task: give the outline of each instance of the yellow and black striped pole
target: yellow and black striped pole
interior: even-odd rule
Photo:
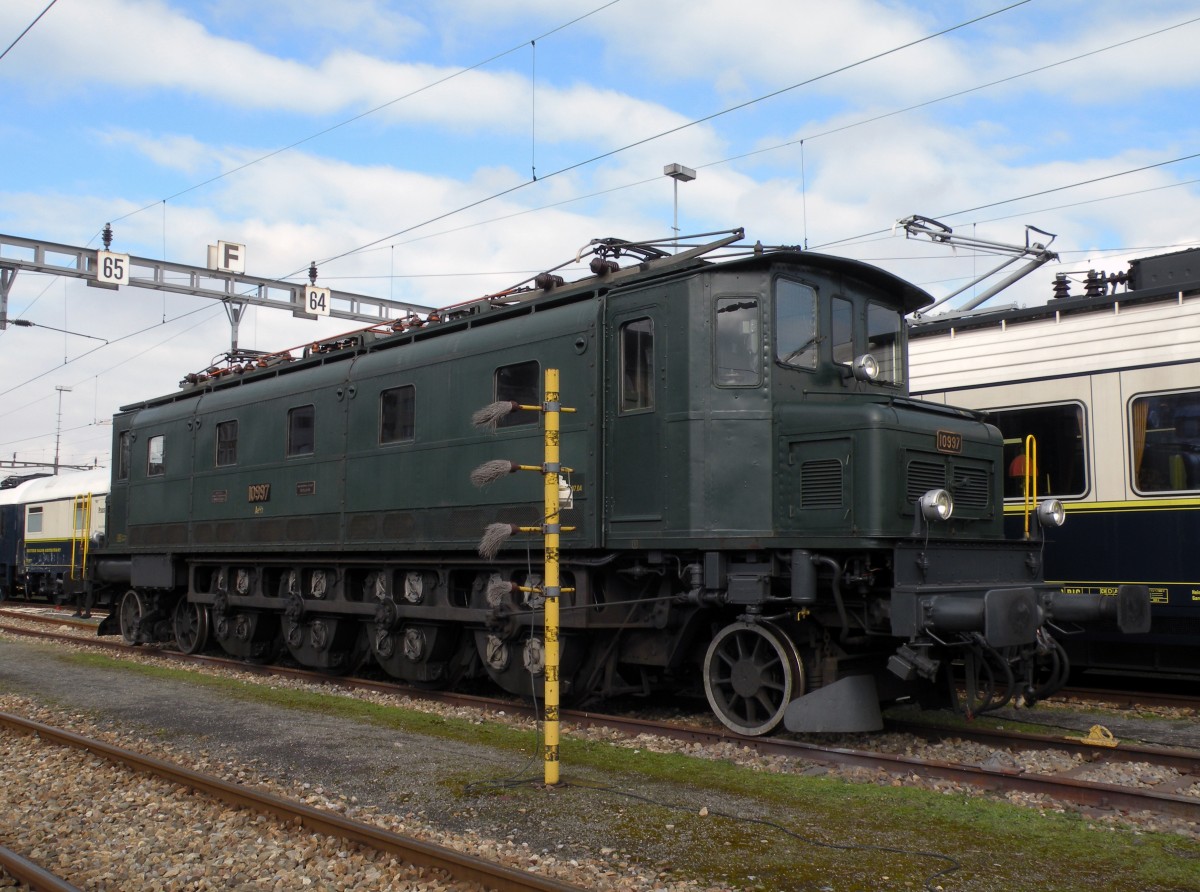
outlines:
[[[544,780],[548,786],[559,783],[560,707],[559,664],[560,581],[559,564],[560,520],[559,484],[560,476],[560,416],[559,369],[546,369],[544,421],[545,455],[544,475],[545,487],[545,563],[544,576],[545,614],[544,618],[545,682]]]

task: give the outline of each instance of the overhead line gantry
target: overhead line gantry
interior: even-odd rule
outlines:
[[[209,247],[209,266],[202,267],[108,252],[112,231],[106,226],[104,251],[0,234],[0,331],[9,326],[8,297],[19,270],[83,279],[89,286],[115,290],[124,285],[222,300],[231,324],[232,346],[236,353],[239,323],[247,305],[291,311],[295,317],[315,319],[326,315],[373,325],[416,314],[429,314],[431,307],[315,286],[316,266],[309,267],[309,284],[251,276],[244,273],[244,246],[224,241]]]

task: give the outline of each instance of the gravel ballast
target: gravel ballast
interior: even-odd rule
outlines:
[[[695,816],[739,815],[746,822],[771,821],[770,809],[754,799],[565,765],[563,788],[540,790],[534,798],[505,791],[510,779],[523,778],[525,792],[541,774],[540,757],[461,741],[404,732],[321,713],[278,707],[248,699],[233,701],[221,689],[112,668],[88,666],[64,658],[62,647],[0,637],[0,707],[38,719],[30,710],[50,709],[40,720],[59,725],[65,720],[107,729],[124,739],[140,735],[155,755],[292,796],[397,830],[524,869],[534,869],[587,888],[626,890],[694,890],[756,888],[753,864],[739,865],[745,884],[690,880],[672,872],[672,835],[712,833],[716,841],[729,831],[725,826],[694,830]],[[965,798],[982,794],[950,784],[879,776],[872,772],[834,769],[756,755],[733,743],[707,747],[647,737],[630,738],[602,729],[586,731],[571,728],[569,734],[642,751],[684,753],[703,759],[735,762],[763,772],[816,774],[884,786],[917,785]],[[652,829],[638,845],[614,844],[614,828],[622,826],[637,796],[662,804]],[[391,886],[355,867],[332,879],[326,872],[290,888],[443,888],[438,886]],[[1105,820],[1199,838],[1196,827],[1152,816],[1110,815]],[[2,770],[10,800],[37,800],[44,789],[36,783],[21,792],[27,771]],[[495,718],[455,707],[419,706],[474,723],[506,721],[532,729],[529,720]],[[1058,804],[1015,798],[1013,802],[1047,812],[1064,811]],[[249,876],[243,883],[224,888],[284,888]],[[326,687],[256,679],[253,683],[327,691]],[[357,698],[415,706],[382,694],[346,694]],[[854,888],[833,882],[795,885],[812,890]],[[189,827],[195,837],[199,822],[167,820],[158,827]],[[773,831],[762,830],[752,843],[773,846]],[[250,863],[279,864],[251,851]],[[800,822],[803,811],[799,802],[787,819]],[[110,883],[91,888],[144,888]],[[989,888],[955,882],[945,888]],[[347,855],[334,852],[335,861],[345,868]],[[843,856],[848,865],[856,860],[852,848]],[[177,883],[170,888],[211,888]],[[252,817],[243,830],[256,831]],[[911,879],[894,888],[915,887]],[[13,815],[0,815],[9,828]]]

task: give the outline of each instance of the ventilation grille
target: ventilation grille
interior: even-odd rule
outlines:
[[[906,500],[910,506],[929,490],[939,488],[949,488],[957,510],[984,511],[989,507],[991,490],[990,470],[988,466],[955,466],[948,468],[944,463],[928,460],[915,459],[909,461],[907,468],[906,487]]]
[[[952,491],[956,504],[964,508],[975,509],[986,509],[989,503],[990,481],[988,472],[985,468],[969,467],[954,469]]]
[[[943,464],[927,461],[913,460],[908,463],[906,487],[906,500],[909,505],[913,504],[925,493],[932,489],[946,488],[946,471]]]
[[[837,458],[803,461],[800,470],[800,504],[803,509],[838,508],[843,506],[843,465]]]

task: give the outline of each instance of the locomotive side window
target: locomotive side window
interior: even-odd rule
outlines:
[[[313,454],[315,449],[315,408],[312,404],[291,409],[288,413],[288,423],[286,453],[287,457]]]
[[[812,369],[816,367],[818,338],[816,309],[817,297],[815,290],[809,286],[785,279],[778,279],[775,283],[775,321],[776,357],[779,362],[792,367]]]
[[[43,531],[43,507],[30,507],[28,510],[26,531],[29,533],[39,533]]]
[[[218,423],[216,427],[216,451],[215,464],[219,467],[237,465],[238,423],[235,419]]]
[[[899,384],[903,383],[904,364],[901,351],[902,343],[902,322],[900,314],[894,309],[875,303],[867,303],[867,350],[877,361],[880,372],[879,380],[886,383]]]
[[[715,381],[718,385],[739,387],[756,386],[761,382],[761,363],[759,309],[758,299],[752,297],[721,298],[716,301],[715,345]]]
[[[1134,486],[1140,493],[1157,493],[1200,489],[1200,390],[1149,395],[1135,398],[1130,403],[1130,441]]]
[[[1049,496],[1064,498],[1082,497],[1088,490],[1087,478],[1084,407],[1077,403],[989,411],[988,420],[999,428],[1004,436],[1005,498],[1024,498],[1026,479],[1025,437],[1034,435],[1037,450],[1031,457],[1038,498]]]
[[[132,439],[130,431],[122,431],[118,436],[117,461],[117,480],[128,480],[130,472]]]
[[[646,317],[621,324],[619,337],[621,377],[620,412],[653,409],[654,405],[653,375],[654,371],[653,342],[653,321]]]
[[[380,444],[387,444],[412,441],[415,436],[415,388],[412,384],[383,391],[380,396],[380,429],[379,440]]]
[[[850,364],[853,360],[855,355],[854,344],[854,314],[853,305],[850,301],[843,298],[834,298],[831,302],[831,317],[832,357],[835,363]]]
[[[525,405],[541,405],[543,397],[540,387],[540,368],[537,361],[528,361],[498,368],[495,373],[495,401],[510,401]],[[534,424],[540,421],[539,413],[527,411],[515,411],[501,417],[497,423],[497,427],[509,427]]]
[[[146,473],[148,477],[155,476],[160,476],[164,474],[165,452],[165,435],[158,435],[149,438],[147,445],[147,468]]]

